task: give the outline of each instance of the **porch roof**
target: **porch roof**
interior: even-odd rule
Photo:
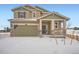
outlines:
[[[49,13],[43,16],[37,18],[37,19],[41,19],[48,16],[52,14],[55,14],[67,20],[71,19],[70,18],[63,15],[57,12],[53,12]]]

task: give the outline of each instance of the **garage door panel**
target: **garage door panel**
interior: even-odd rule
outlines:
[[[33,25],[20,26],[22,25],[18,26],[15,30],[15,36],[38,36],[39,32],[38,34],[38,27],[35,25],[31,26]]]

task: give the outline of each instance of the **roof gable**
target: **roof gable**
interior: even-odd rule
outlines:
[[[31,11],[31,9],[34,9],[32,7],[28,6],[20,6],[22,7],[17,7],[12,9],[12,11],[20,10],[24,10],[27,11],[25,10]]]
[[[48,11],[40,7],[36,6],[24,5],[26,6],[17,7],[12,9],[12,11],[18,10],[22,9],[31,11],[35,10],[43,12],[48,12]]]
[[[38,19],[64,19],[69,20],[69,18],[65,16],[60,14],[61,13],[55,12],[51,12],[53,13],[49,13],[41,17],[37,18]]]
[[[49,11],[45,9],[38,6],[36,6],[34,7],[44,12],[49,12]]]
[[[23,7],[20,7],[12,9],[12,11],[30,11],[30,10]]]

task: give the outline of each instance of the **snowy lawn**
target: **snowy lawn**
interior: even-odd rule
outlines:
[[[64,42],[64,39],[65,38],[56,38],[42,37],[43,38],[37,37],[9,37],[9,34],[8,33],[4,34],[5,33],[2,34],[1,32],[0,37],[0,53],[3,54],[61,54],[59,53],[68,54],[76,54],[74,53],[78,54],[79,52],[79,42],[75,40],[74,39],[71,43],[71,40],[68,38],[67,37]]]

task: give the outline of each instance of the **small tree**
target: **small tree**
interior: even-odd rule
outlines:
[[[71,25],[72,25],[70,21],[69,21],[67,25],[67,29],[71,27]]]
[[[67,27],[69,30],[72,24],[69,22],[68,23]],[[70,35],[72,34],[73,36],[75,32],[72,28],[72,30],[73,30]],[[73,41],[72,39],[72,37],[70,42],[71,46]]]

